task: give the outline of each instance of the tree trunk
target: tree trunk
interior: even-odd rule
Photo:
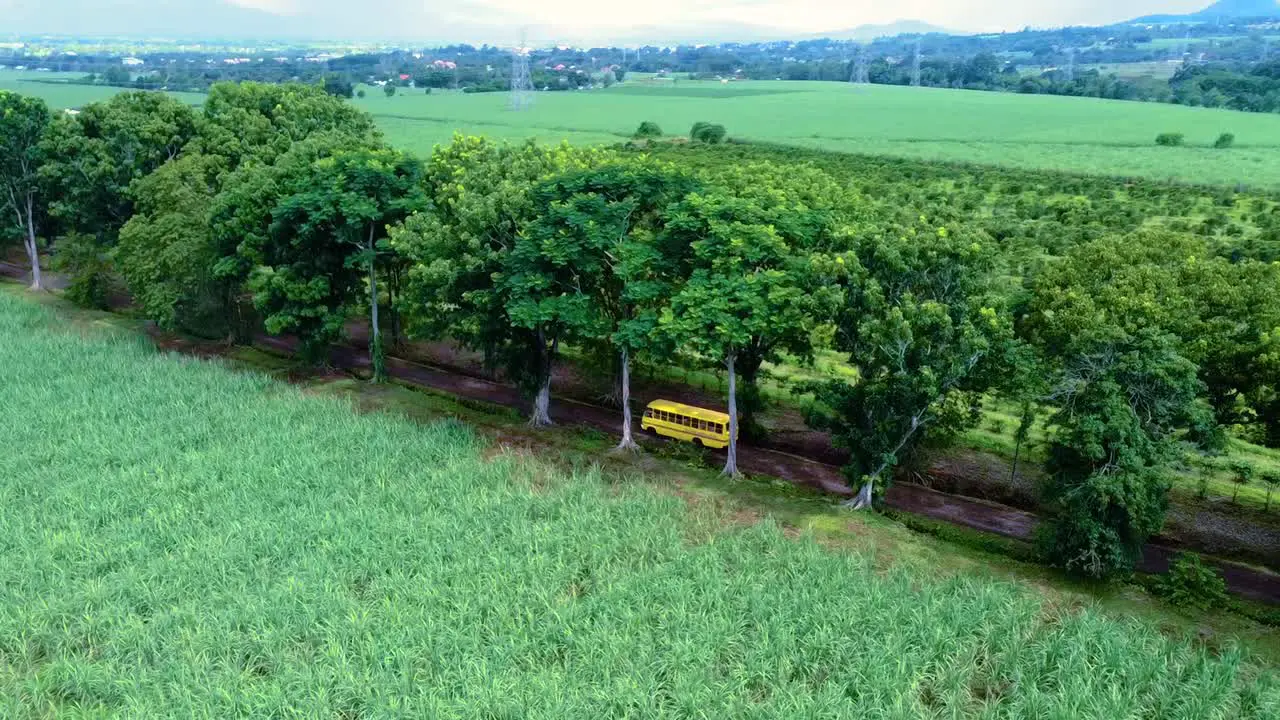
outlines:
[[[744,437],[753,441],[761,440],[764,434],[757,418],[764,405],[761,395],[758,379],[764,356],[756,352],[752,352],[745,355],[739,355],[736,365],[741,383],[740,399],[741,425]]]
[[[1015,450],[1012,461],[1011,478],[1011,483],[1016,483],[1019,458],[1022,441],[1019,438],[1015,443]]]
[[[38,249],[35,236],[33,198],[28,192],[26,205],[27,205],[25,222],[26,230],[25,246],[31,263],[32,281],[30,289],[34,291],[42,290],[42,283]]]
[[[872,495],[875,482],[897,462],[897,455],[914,434],[923,426],[922,418],[927,411],[926,407],[911,418],[910,426],[890,455],[892,462],[885,460],[871,475],[867,476],[858,494],[844,504],[849,507],[858,510],[871,507],[873,499]]]
[[[737,464],[737,451],[738,419],[736,399],[735,353],[729,353],[725,360],[728,376],[729,442],[726,463],[723,470],[723,474],[732,477],[740,476]]]
[[[386,381],[385,358],[381,338],[379,318],[379,302],[376,275],[376,250],[374,242],[374,226],[370,225],[368,249],[370,253],[368,262],[369,278],[369,289],[371,308],[370,353],[373,370],[372,382],[381,383]]]
[[[542,356],[540,366],[542,376],[540,385],[536,395],[534,405],[529,424],[534,427],[544,427],[554,425],[549,414],[550,394],[553,364],[559,338],[553,340],[549,349],[546,345],[544,330],[540,326],[537,332],[539,351]]]
[[[617,449],[633,451],[639,449],[632,436],[632,419],[630,399],[629,354],[627,348],[623,347],[621,351],[621,400],[623,421],[622,437]]]

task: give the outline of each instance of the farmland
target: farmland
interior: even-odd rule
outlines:
[[[1168,105],[1062,97],[812,82],[746,82],[727,85],[682,81],[677,85],[635,82],[597,91],[538,93],[532,109],[514,113],[505,94],[404,91],[389,99],[376,87],[352,102],[373,115],[389,139],[399,147],[422,156],[457,132],[510,140],[568,141],[575,144],[611,144],[625,141],[643,119],[656,122],[669,134],[684,135],[697,120],[723,123],[733,137],[845,152],[1202,183],[1280,188],[1280,116]],[[58,108],[105,98],[113,89],[29,82],[32,75],[0,71],[0,87],[40,96]],[[1156,147],[1153,139],[1158,132],[1178,132],[1186,135],[1185,147]],[[1223,132],[1235,133],[1236,145],[1228,151],[1212,149],[1213,141]],[[197,103],[199,95],[182,94],[182,99]]]
[[[1116,621],[1092,606],[1059,605],[1029,587],[820,546],[809,536],[789,539],[772,523],[704,527],[677,497],[635,483],[606,483],[597,471],[567,472],[510,454],[488,457],[478,437],[454,423],[416,425],[389,415],[357,415],[347,403],[311,397],[262,377],[157,354],[129,336],[58,329],[48,310],[0,292],[0,367],[5,367],[5,412],[0,441],[8,450],[0,504],[0,714],[17,717],[72,713],[99,715],[548,717],[708,715],[741,717],[850,716],[1272,717],[1280,706],[1280,684],[1265,660],[1231,642],[1209,649],[1140,620]]]
[[[1197,182],[1280,187],[1280,163],[1274,159],[1280,146],[1280,116],[1094,99],[807,82],[691,83],[683,81],[677,86],[622,85],[605,91],[539,94],[533,108],[521,113],[510,111],[505,94],[413,94],[388,98],[376,91],[355,102],[376,117],[392,142],[421,155],[459,130],[506,138],[534,136],[542,140],[566,139],[575,143],[618,142],[629,136],[641,120],[653,120],[669,133],[683,135],[695,121],[725,123],[731,136],[828,150],[1112,175],[1136,176]],[[1156,131],[1184,132],[1188,147],[1169,149],[1153,145]],[[1236,133],[1238,145],[1228,153],[1212,150],[1212,141],[1222,132]]]

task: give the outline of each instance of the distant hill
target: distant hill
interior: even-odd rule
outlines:
[[[1280,17],[1280,0],[1221,0],[1195,13],[1185,14],[1150,15],[1137,18],[1129,22],[1137,24],[1188,22],[1200,22],[1216,20],[1222,18]]]
[[[908,34],[949,33],[946,29],[917,20],[902,20],[891,23],[863,25],[848,29],[799,35],[772,27],[743,23],[719,23],[672,25],[639,25],[609,37],[609,41],[620,44],[648,44],[660,46],[684,44],[713,44],[731,42],[750,43],[788,40],[829,38],[835,40],[848,40],[867,42],[877,38]],[[563,41],[578,44],[583,41],[572,36],[554,36]]]
[[[814,38],[829,38],[835,40],[849,40],[861,42],[867,42],[884,37],[891,37],[907,34],[913,35],[938,33],[943,34],[957,34],[947,29],[918,20],[900,20],[892,23],[882,24],[867,24],[846,30],[823,33],[816,33],[808,36]]]

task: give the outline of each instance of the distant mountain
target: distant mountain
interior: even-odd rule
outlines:
[[[901,20],[886,24],[869,24],[843,30],[803,34],[778,30],[772,27],[742,23],[719,23],[676,25],[643,25],[630,28],[626,32],[611,34],[608,39],[613,44],[666,46],[729,43],[745,43],[828,38],[835,40],[848,40],[867,42],[878,38],[907,34],[950,33],[946,29],[917,20]],[[562,36],[562,42],[579,44],[576,38]]]
[[[941,27],[917,20],[900,20],[892,23],[882,24],[867,24],[845,30],[827,33],[816,33],[809,36],[815,38],[829,38],[835,40],[850,40],[860,42],[867,42],[884,37],[891,37],[907,34],[958,34]]]
[[[1280,17],[1280,0],[1220,0],[1196,13],[1184,14],[1149,15],[1129,21],[1134,24],[1141,24],[1212,21],[1224,18]]]

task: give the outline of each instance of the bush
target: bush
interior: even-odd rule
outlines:
[[[1048,562],[1071,573],[1094,579],[1129,575],[1139,559],[1148,538],[1160,530],[1167,510],[1169,485],[1158,473],[1147,471],[1119,471],[1093,474],[1080,479],[1067,473],[1056,473],[1044,487],[1046,503],[1055,511],[1037,530],[1041,551]]]
[[[397,89],[395,85],[389,82],[384,86],[384,93],[387,97],[391,97],[395,95],[397,91]]]
[[[1235,485],[1234,491],[1232,499],[1233,503],[1237,501],[1239,489],[1252,481],[1254,474],[1254,467],[1248,463],[1241,461],[1237,461],[1232,463],[1230,467],[1232,474],[1232,481]]]
[[[634,136],[636,138],[654,138],[663,136],[661,128],[655,122],[649,121],[643,121],[636,130]]]
[[[366,96],[366,91],[363,89],[359,89],[356,94],[358,98],[365,98]]]
[[[1175,557],[1167,574],[1157,579],[1155,586],[1156,593],[1175,606],[1201,610],[1207,610],[1223,606],[1227,603],[1226,585],[1224,580],[1217,570],[1202,563],[1200,556],[1193,553],[1181,553]]]
[[[1184,135],[1181,133],[1161,133],[1156,138],[1156,144],[1162,146],[1179,146],[1183,144],[1184,140]]]
[[[696,122],[691,129],[690,137],[694,141],[704,142],[708,144],[720,144],[725,138],[726,134],[726,130],[723,125],[704,122]]]
[[[1229,148],[1234,144],[1235,136],[1231,133],[1222,133],[1217,139],[1214,144],[1214,149],[1224,149]]]

